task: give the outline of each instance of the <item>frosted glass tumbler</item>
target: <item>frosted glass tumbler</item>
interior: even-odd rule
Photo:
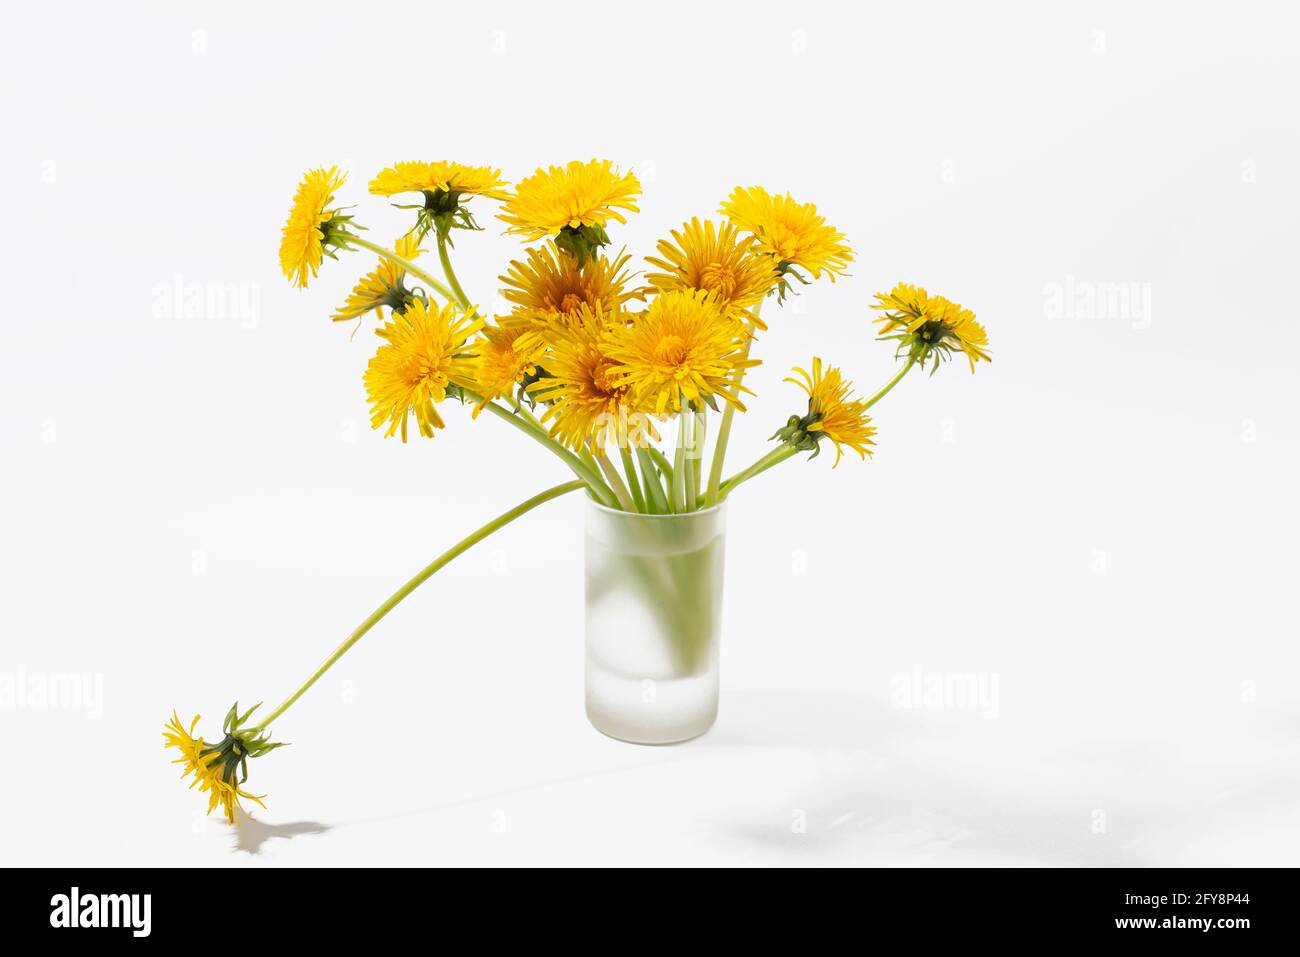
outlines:
[[[591,723],[606,735],[637,744],[669,744],[693,738],[708,730],[716,718],[719,689],[719,644],[724,571],[725,505],[680,515],[646,515],[607,509],[588,498],[585,513],[585,668],[586,712]]]

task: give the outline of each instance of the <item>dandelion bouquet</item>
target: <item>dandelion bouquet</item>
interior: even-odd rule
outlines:
[[[389,247],[371,242],[354,215],[336,201],[346,177],[335,168],[308,171],[294,196],[280,247],[281,270],[293,285],[306,288],[326,259],[364,250],[378,258],[331,317],[338,322],[374,322],[379,345],[363,376],[373,427],[388,436],[435,438],[450,407],[477,421],[484,413],[552,453],[570,478],[514,506],[449,548],[384,602],[278,707],[253,724],[255,708],[228,710],[220,740],[210,744],[174,713],[163,734],[185,775],[232,824],[257,795],[246,789],[249,761],[282,746],[271,739],[271,726],[389,611],[442,567],[485,537],[549,500],[580,489],[587,494],[587,712],[595,726],[613,736],[644,743],[676,742],[707,730],[716,712],[724,505],[737,489],[803,451],[815,458],[829,441],[837,466],[846,448],[865,460],[875,442],[869,411],[913,368],[935,369],[960,352],[974,366],[989,359],[986,334],[969,309],[902,282],[874,302],[879,338],[894,342],[899,369],[877,392],[862,398],[839,369],[814,356],[788,379],[802,392],[798,409],[776,428],[770,449],[728,476],[725,469],[734,415],[745,412],[746,378],[765,330],[764,304],[782,305],[798,285],[844,275],[854,256],[844,236],[810,205],[754,187],[737,187],[720,206],[718,220],[692,218],[660,243],[638,273],[628,252],[614,253],[608,230],[639,210],[640,182],[605,160],[538,169],[511,188],[498,170],[446,162],[400,162],[376,175],[368,189],[410,213],[410,228]],[[484,316],[452,267],[453,237],[480,229],[475,215],[488,203],[499,204],[498,218],[527,246],[499,277],[508,315]],[[420,262],[436,249],[438,276]]]

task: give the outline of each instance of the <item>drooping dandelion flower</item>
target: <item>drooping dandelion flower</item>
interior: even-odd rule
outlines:
[[[208,795],[208,814],[219,806],[228,823],[236,825],[240,816],[247,813],[241,804],[241,799],[251,800],[264,808],[263,798],[244,790],[234,771],[243,758],[263,753],[271,748],[261,741],[263,748],[259,752],[256,738],[250,750],[247,741],[237,742],[230,748],[207,745],[201,737],[194,737],[193,733],[200,719],[197,714],[187,730],[175,712],[171,720],[164,725],[164,747],[175,747],[181,755],[172,762],[183,765],[181,779],[192,776],[190,787]],[[243,754],[236,753],[234,765],[227,759],[233,749],[243,746]],[[228,734],[225,744],[232,740]]]

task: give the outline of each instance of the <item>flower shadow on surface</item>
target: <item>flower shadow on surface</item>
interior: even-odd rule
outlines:
[[[298,836],[322,834],[330,830],[332,826],[313,821],[302,821],[283,824],[271,824],[246,815],[239,826],[231,828],[235,839],[232,851],[256,855],[260,854],[265,843],[276,838],[290,840]]]

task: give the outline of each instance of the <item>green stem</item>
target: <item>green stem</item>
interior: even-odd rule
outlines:
[[[690,462],[693,479],[693,484],[697,491],[703,489],[702,478],[702,463],[707,432],[707,411],[701,409],[696,415],[693,423],[691,457]],[[690,497],[691,502],[695,502],[695,494]]]
[[[791,446],[784,445],[768,453],[743,471],[720,483],[720,495],[724,498],[738,486],[795,454],[796,450]],[[896,386],[918,361],[911,356],[901,369],[878,391],[864,402],[864,408],[870,408]]]
[[[584,446],[577,451],[577,456],[592,472],[599,473],[599,467],[594,457],[588,447]]]
[[[610,507],[616,507],[616,499],[602,479],[598,471],[585,464],[551,437],[532,415],[527,415],[527,421],[490,401],[485,408],[525,433],[559,457],[581,478],[587,482],[598,501]],[[393,261],[426,283],[446,299],[453,301],[468,309],[468,301],[455,278],[451,269],[444,242],[440,240],[439,249],[444,268],[458,291],[453,292],[429,274],[395,252],[350,233],[346,233],[341,236],[348,242],[369,250]],[[481,397],[467,388],[464,394],[473,401],[481,401]]]
[[[369,241],[350,233],[344,233],[339,236],[349,243],[371,251],[395,263],[430,286],[437,293],[450,302],[457,301],[455,295],[444,284],[422,269],[392,250]]]
[[[588,447],[584,446],[578,451],[578,457],[587,467],[590,473],[598,478],[602,477],[602,468]],[[608,507],[619,508],[617,494],[602,479],[602,485],[607,497],[615,500],[615,504]]]
[[[659,476],[659,469],[650,451],[641,445],[636,447],[636,457],[640,464],[647,498],[647,503],[655,514],[667,514],[669,510],[668,500],[663,483]]]
[[[627,484],[637,511],[641,513],[647,513],[646,498],[636,472],[636,467],[630,452],[625,445],[620,445],[620,457],[627,480]]]
[[[622,510],[629,512],[637,511],[630,493],[622,481],[612,463],[602,452],[596,452],[594,458],[617,499]]]
[[[253,734],[262,731],[289,708],[354,645],[377,623],[413,591],[444,566],[477,543],[543,503],[585,486],[584,482],[575,480],[555,486],[523,502],[484,525],[443,553],[400,588],[373,612],[324,662],[301,686],[253,729]]]
[[[910,370],[917,361],[915,357],[909,357],[907,362],[891,380],[864,403],[864,409],[871,407],[888,393]]]
[[[599,474],[575,455],[544,432],[536,428],[527,421],[493,402],[488,402],[484,407],[499,418],[511,425],[540,444],[563,461],[578,477],[583,479],[590,488],[594,497],[602,504],[612,508],[618,508],[618,502]],[[472,401],[481,401],[481,397],[469,389],[463,389],[466,397]]]
[[[676,445],[674,452],[671,485],[670,503],[673,513],[679,513],[685,511],[685,449],[684,422],[683,413],[679,411]]]
[[[671,465],[661,451],[655,447],[650,447],[647,452],[663,474],[666,483],[671,482],[673,475],[673,470]]]
[[[683,466],[683,500],[685,512],[694,510],[697,495],[698,479],[696,444],[696,430],[698,419],[693,411],[685,409],[681,413],[682,419],[682,432],[684,461]]]
[[[784,443],[779,447],[766,454],[747,468],[729,479],[721,487],[721,494],[724,499],[741,484],[794,455],[798,450],[793,446]]]
[[[470,302],[459,282],[451,263],[446,236],[439,233],[437,240],[439,257],[447,280],[456,299],[462,308],[467,311],[470,309]]]
[[[735,405],[728,403],[723,411],[710,469],[706,505],[711,506],[717,503],[724,462],[735,412]],[[755,328],[751,323],[749,329],[750,337],[745,343],[742,360],[748,358],[752,344]],[[743,368],[738,371],[735,384],[738,388],[743,378],[745,370]],[[759,301],[754,310],[756,315],[761,311],[763,300]]]
[[[533,426],[540,431],[547,432],[546,427],[529,410],[522,402],[517,402],[514,406],[514,411],[529,422]]]

